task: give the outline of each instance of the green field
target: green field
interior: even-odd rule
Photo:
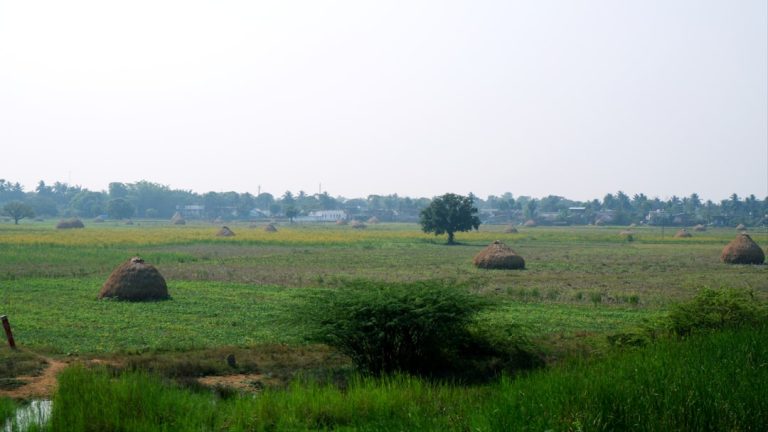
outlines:
[[[215,238],[216,226],[202,223],[179,227],[143,221],[131,227],[114,223],[92,224],[81,230],[57,230],[49,223],[0,224],[0,310],[10,318],[17,344],[26,351],[69,361],[101,359],[129,369],[149,369],[173,377],[252,372],[276,378],[262,380],[267,387],[284,387],[296,374],[321,373],[350,368],[347,362],[324,347],[305,343],[302,329],[285,318],[294,307],[319,290],[333,290],[354,280],[397,282],[436,280],[461,284],[496,305],[480,318],[498,328],[520,326],[552,364],[585,355],[599,359],[612,354],[606,336],[648,325],[664,316],[671,305],[691,298],[702,288],[749,288],[761,299],[768,299],[768,266],[730,266],[719,262],[720,251],[737,233],[732,229],[712,229],[688,239],[673,239],[674,230],[645,227],[635,228],[634,242],[625,241],[620,227],[592,227],[522,228],[519,234],[504,234],[502,226],[482,226],[479,232],[457,234],[458,246],[445,246],[443,238],[422,234],[415,224],[379,224],[358,231],[349,227],[282,225],[276,234],[238,224],[228,225],[238,234],[233,238]],[[166,278],[172,300],[142,303],[96,300],[98,290],[114,268],[135,254],[156,266]],[[472,257],[491,241],[501,239],[526,259],[526,271],[478,270],[472,264]],[[237,371],[228,371],[220,359],[231,351],[243,360]],[[755,231],[752,238],[764,247],[768,244],[768,233]],[[474,387],[469,394],[490,390]]]

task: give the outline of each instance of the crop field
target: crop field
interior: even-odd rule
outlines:
[[[331,291],[355,281],[411,282],[433,280],[458,283],[494,304],[480,319],[496,327],[515,326],[524,330],[552,362],[585,354],[601,356],[608,352],[607,336],[637,328],[662,317],[673,304],[691,299],[702,288],[749,288],[761,299],[768,299],[768,266],[725,265],[719,261],[720,250],[737,234],[732,228],[711,229],[688,238],[673,238],[674,228],[636,227],[633,242],[620,235],[621,227],[549,227],[521,228],[517,234],[503,233],[503,226],[481,226],[480,231],[456,234],[457,246],[444,245],[445,238],[423,234],[415,224],[377,224],[362,230],[332,225],[279,225],[275,234],[244,224],[230,224],[236,237],[216,238],[217,226],[209,224],[171,225],[143,220],[130,227],[115,223],[91,224],[84,229],[56,230],[52,223],[0,224],[0,310],[10,318],[17,344],[24,352],[68,362],[104,362],[120,368],[159,371],[171,376],[227,375],[222,358],[231,351],[240,359],[238,373],[259,373],[260,386],[286,386],[296,374],[349,367],[345,360],[324,347],[305,343],[302,329],[286,318],[294,306],[313,294]],[[157,267],[167,281],[172,300],[138,303],[96,300],[99,289],[114,268],[136,254]],[[480,270],[471,265],[473,256],[495,239],[504,241],[527,260],[525,271]],[[751,237],[764,248],[768,243],[768,233],[755,231]],[[0,352],[8,360],[15,356],[5,347]]]

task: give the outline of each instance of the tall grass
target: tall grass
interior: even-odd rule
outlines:
[[[115,378],[103,370],[90,371],[80,367],[70,368],[62,374],[55,399],[51,429],[59,431],[90,431],[221,430],[244,431],[289,430],[440,430],[505,431],[509,430],[658,431],[680,430],[707,431],[725,430],[768,431],[768,337],[768,328],[746,328],[696,335],[683,341],[665,340],[640,350],[620,352],[596,362],[570,365],[484,386],[465,387],[404,376],[354,379],[345,390],[329,385],[296,382],[287,390],[269,390],[260,395],[219,399],[210,394],[189,391],[144,373],[130,373]]]

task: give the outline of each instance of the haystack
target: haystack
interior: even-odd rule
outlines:
[[[139,257],[133,257],[114,270],[100,290],[98,298],[114,298],[122,300],[136,301],[147,300],[160,300],[169,298],[166,281],[155,267],[146,263]]]
[[[84,224],[80,219],[76,218],[70,218],[72,219],[60,220],[56,226],[57,229],[65,229],[80,228],[84,228]]]
[[[101,223],[105,222],[105,218],[102,216],[100,215],[96,217],[93,220],[94,223]]]
[[[534,227],[537,225],[535,221],[532,219],[528,219],[523,225],[526,227]]]
[[[693,235],[684,228],[679,230],[678,230],[674,236],[676,238],[689,238]]]
[[[336,220],[335,224],[340,226],[344,226],[348,224],[348,221],[345,219],[338,219],[340,220]]]
[[[360,221],[356,220],[355,220],[351,223],[351,227],[355,229],[364,229],[368,226],[366,224]]]
[[[264,231],[267,232],[276,232],[278,231],[276,227],[271,223],[270,223],[265,226],[264,227]]]
[[[518,255],[508,246],[502,242],[497,240],[484,249],[475,256],[473,260],[474,265],[480,268],[489,269],[524,269],[525,265],[524,259]]]
[[[697,224],[697,225],[693,227],[693,230],[697,232],[702,232],[706,231],[706,227],[705,226],[701,224]]]
[[[726,245],[721,254],[721,262],[732,264],[762,264],[765,260],[765,255],[762,249],[753,241],[749,235],[745,233],[741,233],[732,241]]]
[[[512,225],[510,225],[505,228],[504,233],[518,233],[518,230]]]
[[[230,228],[226,226],[222,226],[220,230],[217,232],[216,236],[223,237],[230,237],[235,236],[235,234]]]
[[[745,225],[743,224],[738,224],[736,228],[739,231],[745,231],[747,229]]]
[[[180,212],[176,212],[171,219],[171,223],[175,225],[185,225],[186,223],[185,219],[183,217]]]
[[[377,224],[380,222],[378,218],[375,216],[371,216],[367,221],[368,224]]]

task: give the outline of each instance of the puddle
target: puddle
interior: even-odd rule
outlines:
[[[21,432],[26,431],[29,427],[34,425],[39,426],[45,425],[48,421],[51,414],[52,404],[52,400],[33,400],[28,404],[17,409],[15,416],[7,420],[2,430],[4,432]]]

